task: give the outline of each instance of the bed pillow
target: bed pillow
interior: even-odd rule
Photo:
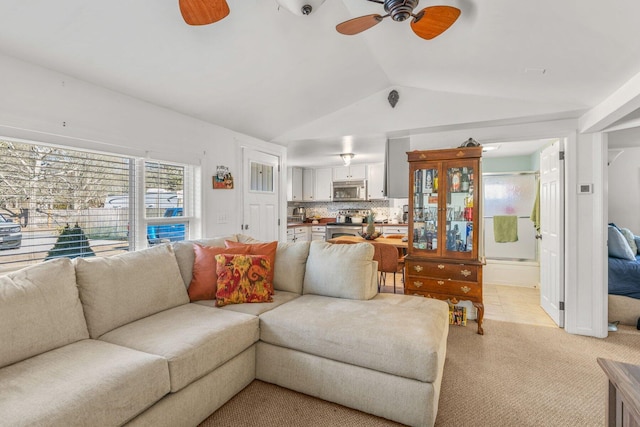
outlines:
[[[621,228],[620,230],[623,235],[627,241],[634,255],[638,253],[638,248],[635,242],[633,233],[630,229],[626,228]]]
[[[630,260],[635,260],[635,254],[633,253],[629,244],[621,232],[616,228],[612,226],[608,226],[608,250],[609,256],[617,258],[625,259]]]
[[[634,241],[639,252],[640,252],[640,236],[634,235]]]

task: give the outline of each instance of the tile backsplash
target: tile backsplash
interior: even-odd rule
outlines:
[[[336,217],[340,211],[347,210],[372,211],[376,217],[385,217],[390,220],[397,219],[401,222],[403,213],[402,206],[408,203],[408,199],[391,199],[387,200],[383,200],[360,202],[288,202],[288,214],[291,215],[294,207],[306,207],[306,217],[318,217],[327,218]]]

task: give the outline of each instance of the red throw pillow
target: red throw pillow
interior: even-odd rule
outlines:
[[[217,283],[216,261],[215,256],[222,253],[239,254],[247,254],[248,250],[244,247],[232,248],[228,248],[205,246],[194,244],[194,249],[195,257],[191,282],[188,289],[188,294],[191,302],[201,300],[215,300]]]
[[[259,255],[236,255],[224,253],[215,256],[217,263],[217,270],[218,276],[216,296],[217,301],[216,305],[220,307],[230,304],[265,302],[272,302],[273,298],[269,291],[267,284],[267,277],[271,270],[271,267],[267,256]]]
[[[251,255],[265,255],[269,260],[271,268],[267,279],[268,281],[267,285],[270,290],[270,294],[273,295],[274,291],[273,285],[274,275],[274,268],[276,260],[276,254],[278,241],[267,243],[257,243],[247,244],[225,240],[225,246],[228,248],[240,248],[244,247],[247,248],[247,253]]]

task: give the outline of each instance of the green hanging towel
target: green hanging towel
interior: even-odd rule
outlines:
[[[537,187],[535,199],[534,204],[530,218],[533,223],[537,235],[541,234],[540,233],[540,183],[538,179],[537,183]]]
[[[494,236],[495,242],[499,243],[503,243],[514,242],[518,241],[517,224],[517,216],[513,215],[509,215],[505,216],[494,216],[493,219]]]

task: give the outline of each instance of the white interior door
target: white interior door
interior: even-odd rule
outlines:
[[[243,148],[244,188],[243,219],[242,232],[256,239],[263,241],[278,241],[279,197],[279,157],[247,148]]]
[[[563,145],[562,141],[557,141],[543,151],[540,157],[540,226],[541,230],[540,257],[540,290],[541,306],[559,327],[564,327],[564,208],[564,188]]]

